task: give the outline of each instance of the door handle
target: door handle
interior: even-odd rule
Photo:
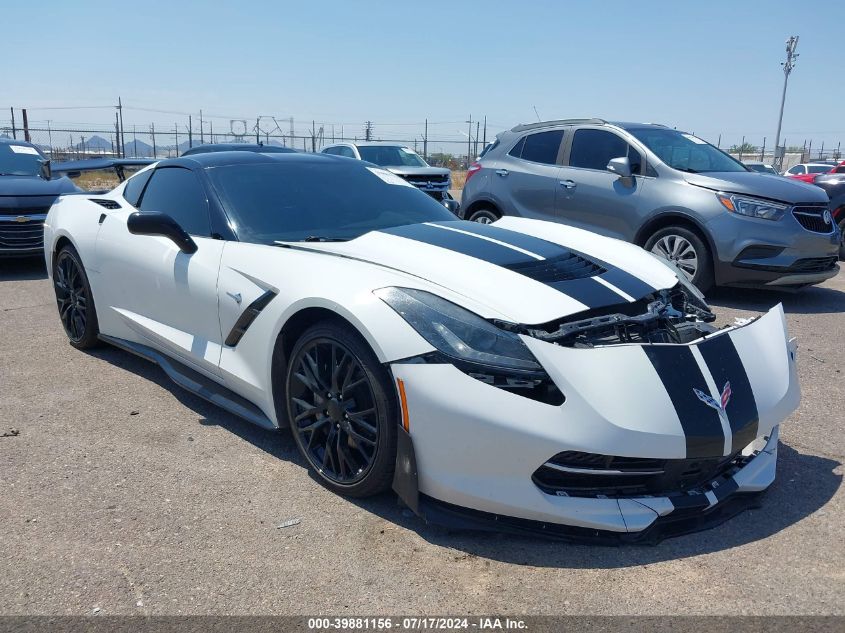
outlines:
[[[565,188],[570,190],[576,188],[577,185],[578,184],[571,180],[561,180],[559,184]]]
[[[497,169],[495,173],[500,176],[504,177],[508,176],[509,172],[507,169]]]

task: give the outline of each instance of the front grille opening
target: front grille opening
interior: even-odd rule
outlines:
[[[831,270],[837,264],[838,256],[828,256],[830,257],[808,258],[799,259],[789,267],[789,272],[810,273],[825,272]]]
[[[683,459],[661,459],[622,457],[572,451],[565,451],[554,456],[533,473],[532,480],[543,492],[550,495],[599,498],[611,498],[654,495],[664,496],[683,493],[703,486],[741,466],[745,459],[739,452],[727,457]]]
[[[826,234],[833,231],[833,222],[825,222],[825,212],[828,211],[827,207],[797,206],[792,210],[793,216],[807,231]]]
[[[14,222],[4,222],[0,223],[0,248],[12,250],[31,250],[43,247],[43,221],[38,220],[20,223]]]

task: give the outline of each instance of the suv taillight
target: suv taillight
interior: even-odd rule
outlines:
[[[465,183],[469,181],[471,177],[481,170],[482,166],[479,162],[476,162],[469,166],[466,174]]]

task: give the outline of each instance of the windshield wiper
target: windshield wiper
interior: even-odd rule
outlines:
[[[350,240],[346,238],[314,235],[299,239],[291,240],[276,240],[273,245],[286,246],[293,242],[345,242]]]
[[[315,236],[311,235],[296,241],[307,242],[343,242],[348,241],[348,238],[335,237],[319,236]]]

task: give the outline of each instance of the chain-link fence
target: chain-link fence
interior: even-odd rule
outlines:
[[[369,140],[401,143],[424,155],[430,163],[455,168],[466,167],[468,156],[471,162],[482,150],[487,141],[488,128],[475,120],[462,132],[457,127],[470,122],[367,123],[357,126],[309,122],[308,129],[294,128],[292,120],[277,121],[270,116],[250,122],[246,120],[214,121],[164,127],[155,124],[139,125],[126,125],[121,129],[119,124],[82,126],[65,124],[46,125],[43,121],[31,122],[24,131],[19,121],[0,120],[0,137],[28,139],[39,147],[54,160],[62,160],[110,156],[164,158],[177,156],[189,148],[208,143],[253,143],[294,148],[300,151],[318,152],[332,143]],[[491,141],[495,134],[490,130]]]
[[[295,129],[291,118],[280,123],[272,116],[254,120],[202,121],[200,125],[174,125],[168,128],[152,124],[142,125],[125,125],[122,130],[118,124],[99,126],[44,125],[41,121],[25,130],[10,120],[0,121],[0,137],[28,138],[55,161],[72,159],[113,156],[156,158],[176,157],[189,148],[206,143],[253,143],[294,148],[300,151],[319,152],[328,145],[338,142],[355,142],[367,139],[400,143],[413,148],[434,165],[463,169],[482,151],[486,142],[495,139],[495,132],[510,126],[482,126],[480,121],[467,121],[408,123],[366,123],[360,126],[309,123],[308,130]],[[781,169],[785,170],[797,164],[821,160],[838,161],[843,159],[840,141],[833,146],[807,139],[800,146],[786,143]],[[744,136],[733,145],[726,144],[720,134],[716,139],[705,138],[742,162],[757,161],[774,165],[777,161],[772,146],[763,138],[758,144]],[[462,132],[458,126],[468,125]]]

